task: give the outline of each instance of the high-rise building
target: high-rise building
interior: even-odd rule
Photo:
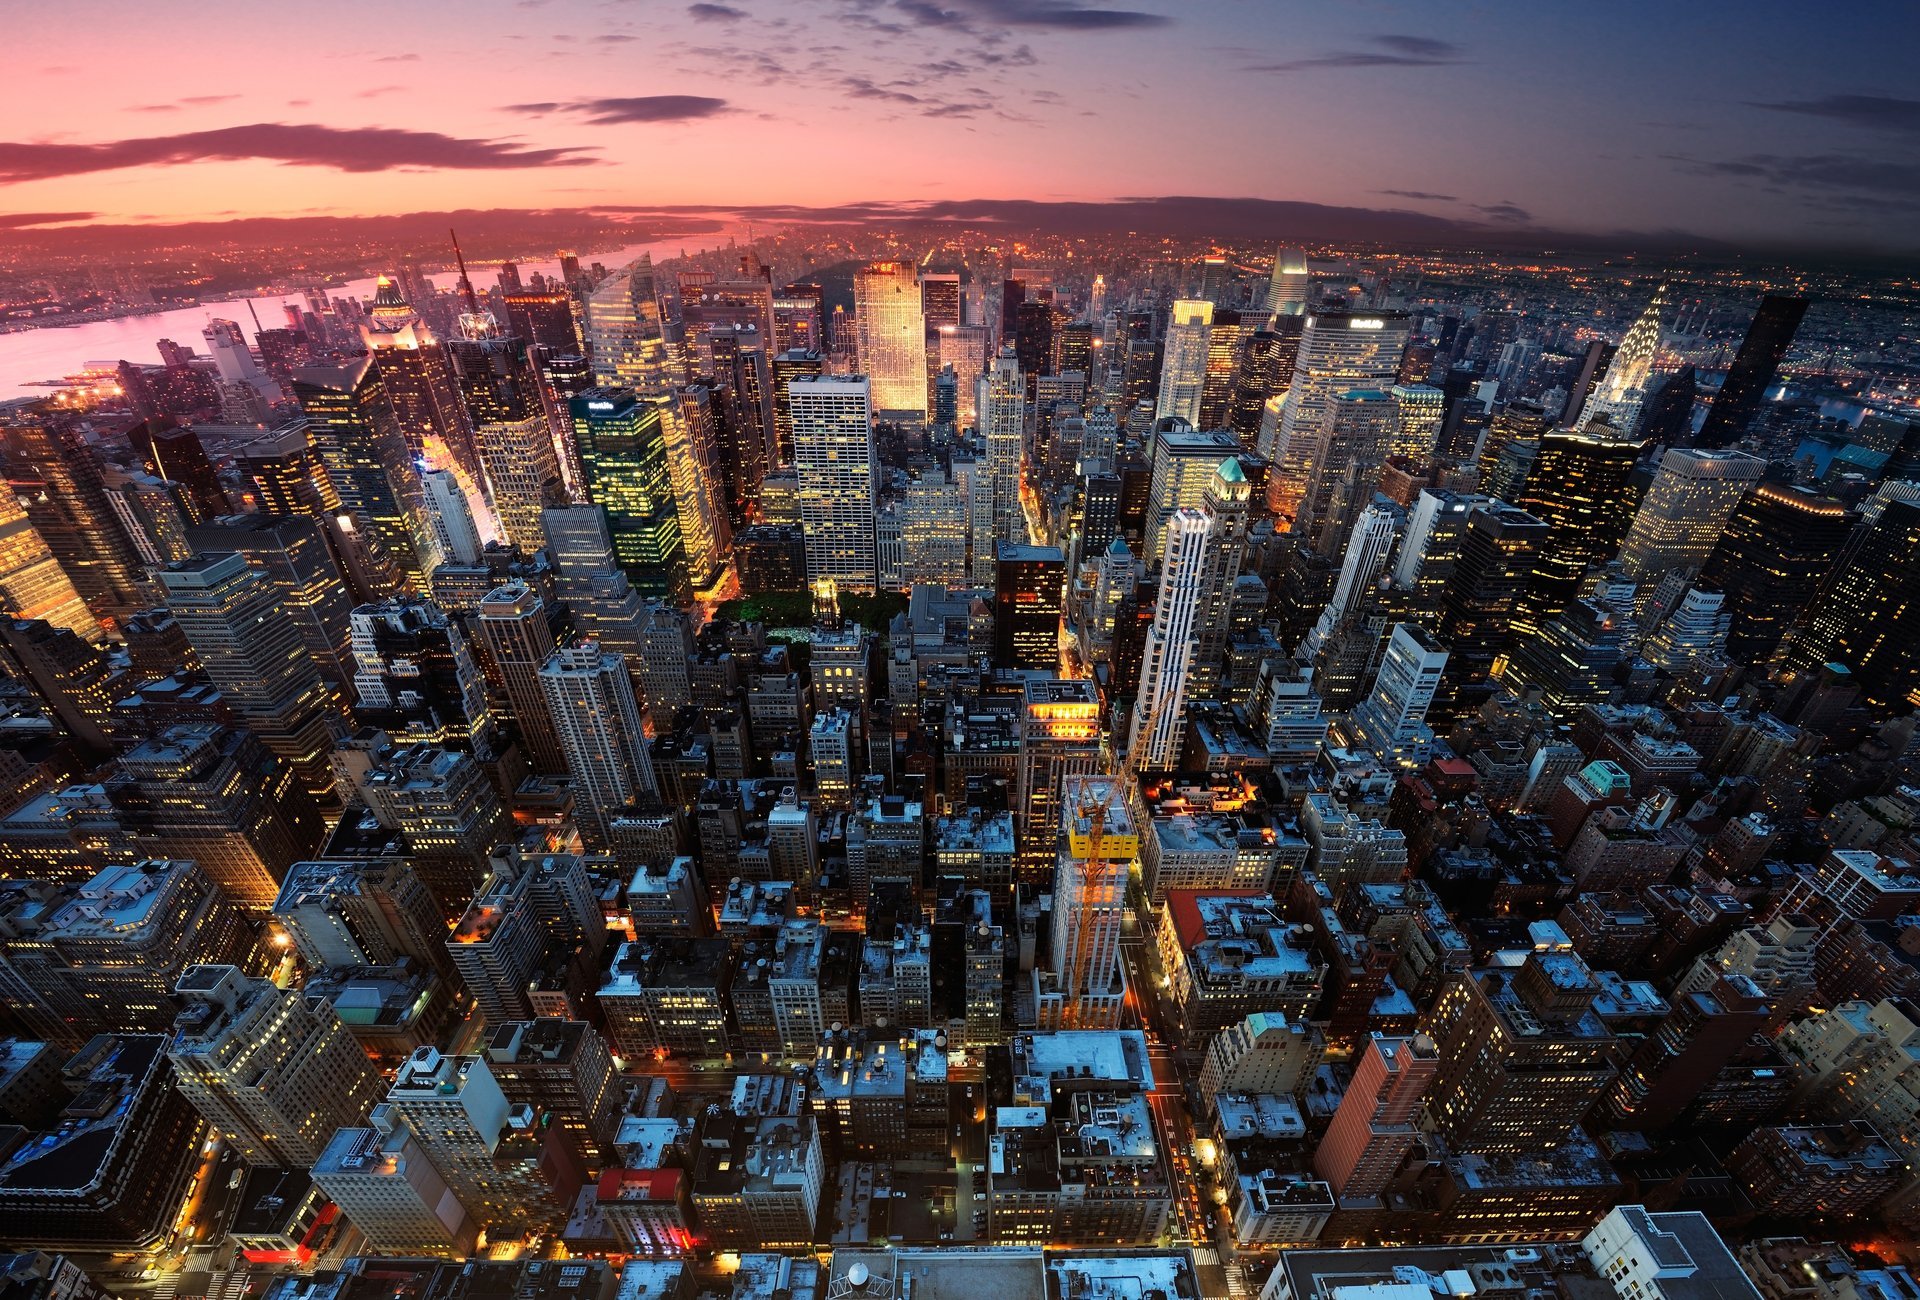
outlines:
[[[470,754],[425,743],[379,752],[360,783],[361,796],[381,826],[402,832],[413,868],[447,919],[458,915],[488,870],[490,853],[510,831],[510,822],[488,770]]]
[[[564,503],[567,495],[549,418],[538,406],[522,415],[480,423],[475,436],[493,510],[508,543],[528,556],[543,544],[541,513],[547,507]]]
[[[1695,573],[1714,548],[1732,514],[1746,493],[1758,484],[1766,469],[1765,459],[1743,452],[1676,448],[1665,453],[1638,507],[1618,554],[1629,575],[1647,581],[1673,569]]]
[[[1021,546],[1001,541],[996,550],[994,618],[996,666],[1001,668],[1051,671],[1059,665],[1061,613],[1066,573],[1064,554],[1058,547]]]
[[[144,562],[114,507],[105,482],[100,454],[70,417],[38,404],[0,414],[0,445],[4,445],[6,485],[95,617],[117,620],[128,617],[149,601],[143,595]]]
[[[1727,973],[1706,991],[1674,995],[1672,1009],[1627,1058],[1607,1097],[1607,1122],[1611,1128],[1658,1132],[1671,1128],[1697,1101],[1730,1061],[1769,1028],[1771,1011],[1760,988],[1746,975]]]
[[[381,1077],[351,1034],[330,1009],[310,1007],[298,989],[279,987],[230,965],[198,965],[185,971],[177,990],[184,1004],[168,1049],[180,1090],[241,1159],[254,1166],[306,1169],[315,1164],[336,1129],[362,1124],[385,1089]]]
[[[315,1183],[365,1237],[371,1249],[395,1255],[464,1258],[476,1243],[479,1227],[400,1115],[389,1110],[375,1117],[374,1126],[340,1128],[310,1170]]]
[[[1701,569],[1699,586],[1723,593],[1732,620],[1726,646],[1730,659],[1741,664],[1765,663],[1811,600],[1847,540],[1856,517],[1839,502],[1807,489],[1764,483],[1747,494],[1733,512],[1724,531]]]
[[[1471,509],[1461,532],[1458,553],[1441,594],[1440,640],[1447,648],[1450,707],[1473,706],[1500,659],[1513,643],[1512,623],[1524,596],[1538,555],[1549,535],[1548,525],[1526,512],[1497,501]]]
[[[472,426],[460,396],[445,344],[416,312],[400,286],[383,275],[376,283],[376,296],[360,331],[377,379],[388,400],[410,455],[432,467],[458,466],[470,479],[477,480],[481,472],[472,439]]]
[[[1273,316],[1304,316],[1311,305],[1311,277],[1305,253],[1299,249],[1282,247],[1276,250],[1264,302],[1265,309]]]
[[[1159,771],[1174,767],[1179,759],[1187,721],[1186,699],[1198,624],[1204,610],[1211,520],[1204,512],[1183,507],[1175,511],[1167,526],[1162,574],[1140,672],[1139,687],[1133,713],[1128,762],[1137,771]]]
[[[573,295],[562,288],[550,287],[543,290],[524,289],[507,292],[503,297],[509,333],[559,356],[580,355],[581,341],[575,315]]]
[[[1543,435],[1533,470],[1518,505],[1549,527],[1546,539],[1536,557],[1527,593],[1515,615],[1515,633],[1522,637],[1536,634],[1576,599],[1589,568],[1612,557],[1628,525],[1628,515],[1619,507],[1642,446],[1638,442],[1605,435],[1605,429],[1583,433],[1556,430]]]
[[[923,311],[926,328],[930,333],[944,327],[960,327],[963,323],[961,279],[957,272],[923,272],[920,278]]]
[[[102,634],[100,625],[11,491],[0,493],[0,609],[16,620],[40,620],[71,631],[86,641],[97,641]]]
[[[400,859],[305,861],[290,869],[272,910],[275,918],[311,971],[338,967],[391,966],[407,958],[433,970],[450,970],[445,940],[447,925],[440,906],[410,864]]]
[[[1583,430],[1596,422],[1611,422],[1617,436],[1625,436],[1636,427],[1640,409],[1650,391],[1654,363],[1660,349],[1667,288],[1661,284],[1643,313],[1632,323],[1592,393],[1578,411],[1577,420],[1565,421],[1571,428]]]
[[[1104,762],[1100,693],[1090,678],[1029,678],[1025,683],[1017,783],[1012,793],[1019,841],[1019,876],[1022,881],[1044,885],[1054,864],[1055,843],[1061,822],[1063,792],[1070,779],[1097,775]]]
[[[435,544],[434,568],[440,565],[473,566],[480,563],[482,547],[478,523],[456,474],[450,470],[427,470],[422,473],[425,513]]]
[[[1140,839],[1121,783],[1112,777],[1085,777],[1066,780],[1061,801],[1062,833],[1053,892],[1051,966],[1037,975],[1039,1024],[1046,1029],[1117,1029],[1127,988],[1119,948],[1126,882],[1140,852]]]
[[[332,797],[332,775],[328,763],[333,742],[346,731],[336,699],[303,649],[299,632],[265,580],[238,553],[207,554],[166,567],[159,575],[174,615],[202,665],[236,715],[302,778],[310,791],[326,800]]]
[[[361,545],[376,552],[367,559],[365,568],[390,565],[400,580],[422,587],[431,550],[417,460],[410,452],[392,406],[368,356],[335,368],[311,368],[294,371],[293,392],[307,419],[312,445],[343,511],[353,518],[355,534],[371,534]]]
[[[198,553],[238,552],[261,575],[296,628],[306,652],[327,681],[344,686],[352,677],[350,617],[354,592],[340,566],[326,522],[304,515],[255,514],[226,517],[213,523],[189,527],[185,541]]]
[[[1336,309],[1308,311],[1291,382],[1270,456],[1275,461],[1268,498],[1277,519],[1291,526],[1300,511],[1315,464],[1324,453],[1327,410],[1335,395],[1357,389],[1387,390],[1398,382],[1400,365],[1411,331],[1411,319],[1403,312],[1362,313]]]
[[[1020,493],[1026,429],[1026,399],[1021,365],[1013,353],[1005,348],[975,384],[978,427],[986,452],[985,464],[974,480],[974,580],[979,584],[990,580],[999,542],[1022,544],[1026,541],[1025,515]],[[991,528],[989,536],[980,534],[983,521]]]
[[[1400,405],[1385,391],[1369,388],[1357,388],[1330,395],[1317,440],[1317,448],[1294,521],[1294,530],[1327,547],[1339,546],[1356,512],[1373,496],[1372,485],[1399,429]]]
[[[1172,416],[1180,418],[1196,429],[1201,427],[1201,406],[1208,372],[1209,340],[1215,312],[1213,303],[1204,300],[1182,299],[1174,302],[1165,338],[1163,357],[1154,413],[1156,421]]]
[[[475,624],[480,646],[508,717],[512,720],[529,762],[537,772],[557,773],[566,771],[566,760],[539,679],[539,672],[569,635],[569,624],[562,611],[551,609],[527,583],[513,581],[494,590],[481,602]]]
[[[604,388],[628,388],[648,395],[665,390],[674,382],[650,256],[644,254],[595,288],[587,302],[587,330],[594,374]]]
[[[1344,1200],[1351,1202],[1381,1196],[1416,1142],[1418,1111],[1439,1065],[1435,1044],[1424,1036],[1388,1037],[1376,1032],[1370,1037],[1353,1078],[1314,1157],[1314,1170]]]
[[[877,580],[874,513],[877,485],[873,433],[874,403],[870,381],[863,375],[826,375],[795,379],[788,388],[794,428],[794,459],[799,478],[799,511],[805,536],[808,580],[830,579],[849,591],[874,591]]]
[[[617,561],[635,588],[645,595],[684,600],[691,595],[686,553],[668,459],[662,408],[673,400],[663,393],[661,401],[643,399],[635,390],[599,388],[574,396],[569,404],[590,500],[604,511]]]
[[[615,1141],[620,1125],[623,1088],[604,1038],[589,1024],[552,1018],[514,1021],[490,1028],[484,1051],[487,1061],[509,1104],[523,1104],[548,1117],[583,1167],[593,1173],[617,1159]]]
[[[676,511],[691,584],[695,589],[709,587],[719,575],[731,546],[731,529],[724,489],[725,475],[715,436],[713,405],[707,389],[696,386],[656,399],[664,441],[667,475]],[[751,494],[756,500],[759,492],[757,481]]]
[[[874,419],[925,419],[928,411],[927,395],[928,381],[926,343],[927,323],[916,266],[912,261],[880,261],[863,266],[854,275],[854,306],[858,365],[870,382]]]
[[[604,654],[596,643],[589,642],[581,646],[557,650],[538,674],[547,706],[564,752],[583,831],[602,845],[610,843],[613,815],[658,791],[642,717],[623,654]]]
[[[1770,294],[1764,296],[1694,444],[1704,448],[1723,448],[1737,442],[1749,429],[1810,305],[1806,298]]]
[[[1447,649],[1416,623],[1404,622],[1394,624],[1371,694],[1355,710],[1350,727],[1356,742],[1387,764],[1411,767],[1425,762],[1433,737],[1424,720],[1439,689],[1448,658]]]
[[[1795,667],[1810,668],[1829,662],[1845,664],[1866,700],[1888,710],[1920,704],[1920,501],[1886,500],[1876,519],[1852,540],[1792,639],[1787,658]]]

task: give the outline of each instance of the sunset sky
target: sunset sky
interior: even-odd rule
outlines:
[[[1920,98],[1912,68],[1920,7],[1909,3],[1389,2],[1303,4],[1264,0],[368,0],[191,7],[70,0],[61,4],[4,3],[9,69],[0,79],[0,229],[63,213],[114,223],[504,207],[684,204],[833,204],[870,200],[1242,196],[1418,211],[1459,220],[1577,232],[1677,231],[1760,246],[1837,245],[1911,251],[1920,246]]]

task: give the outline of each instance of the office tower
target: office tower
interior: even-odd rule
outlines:
[[[200,723],[173,727],[131,749],[120,759],[118,776],[107,787],[125,829],[157,856],[193,860],[239,907],[258,913],[271,907],[287,869],[316,850],[326,825],[297,780],[297,774],[267,751],[260,738],[244,730]]]
[[[985,469],[977,475],[974,488],[975,534],[973,540],[974,580],[980,584],[990,579],[992,560],[999,542],[1025,543],[1026,537],[1025,517],[1020,495],[1026,430],[1024,381],[1018,358],[1005,349],[994,360],[987,374],[976,381],[979,430],[986,449]],[[989,524],[991,534],[983,537],[978,528],[983,520]]]
[[[667,472],[692,587],[701,590],[718,580],[731,544],[731,531],[723,484],[722,460],[716,444],[712,405],[707,389],[695,386],[655,399],[663,435]],[[758,483],[751,495],[758,499]]]
[[[617,561],[635,588],[645,595],[684,600],[692,596],[685,550],[669,469],[662,406],[672,399],[664,394],[662,401],[644,399],[631,389],[597,388],[570,399],[569,405],[590,501],[604,511]]]
[[[1050,879],[1063,807],[1063,791],[1072,779],[1097,775],[1104,763],[1100,695],[1091,679],[1029,678],[1023,685],[1023,707],[1019,731],[1019,764],[1012,796],[1018,840],[1018,880],[1043,885]]]
[[[1770,294],[1764,296],[1705,421],[1693,445],[1710,449],[1728,447],[1747,433],[1810,305],[1806,298]]]
[[[1756,1129],[1729,1152],[1724,1166],[1747,1201],[1767,1220],[1783,1222],[1812,1220],[1832,1228],[1860,1222],[1907,1181],[1909,1166],[1900,1149],[1867,1121],[1851,1120],[1834,1124],[1769,1126]]]
[[[1788,664],[1809,669],[1828,662],[1846,665],[1863,696],[1874,705],[1889,709],[1920,704],[1920,501],[1894,499],[1886,501],[1876,518],[1851,540],[1789,644]]]
[[[538,674],[562,749],[584,832],[602,844],[610,843],[612,816],[658,790],[643,723],[623,654],[604,654],[595,643],[557,650]]]
[[[465,749],[485,746],[493,727],[485,698],[485,683],[461,626],[430,601],[395,600],[357,608],[352,615],[355,705],[352,712],[357,723],[386,732],[397,744],[446,744]]]
[[[1443,390],[1426,384],[1397,384],[1386,391],[1395,409],[1395,427],[1388,440],[1386,451],[1388,456],[1407,456],[1424,465],[1432,459],[1445,413],[1445,396]]]
[[[509,1105],[525,1105],[547,1117],[583,1167],[593,1172],[618,1159],[614,1144],[620,1125],[624,1090],[603,1037],[589,1024],[555,1018],[508,1022],[492,1028],[485,1041],[484,1055]]]
[[[511,582],[496,589],[482,601],[475,624],[479,642],[525,752],[528,761],[536,771],[551,774],[567,770],[563,749],[538,674],[570,632],[563,610],[550,610],[535,591],[524,582]]]
[[[1165,551],[1158,594],[1144,652],[1129,744],[1129,765],[1136,771],[1165,771],[1178,765],[1187,719],[1186,698],[1198,623],[1204,612],[1211,518],[1201,511],[1183,507],[1175,511],[1165,530]]]
[[[874,515],[877,483],[873,436],[874,402],[868,377],[860,375],[827,375],[795,379],[788,389],[794,424],[794,459],[799,478],[799,510],[805,537],[808,581],[829,578],[848,591],[873,591],[877,580]]]
[[[1269,314],[1275,316],[1304,316],[1311,305],[1311,278],[1305,253],[1295,248],[1277,248],[1263,304]]]
[[[777,353],[796,349],[824,353],[829,347],[823,287],[816,283],[794,283],[780,287],[773,299],[773,348]]]
[[[1061,608],[1065,581],[1065,554],[1057,547],[1022,546],[1001,542],[996,549],[994,617],[995,639],[994,663],[999,668],[1054,671],[1060,663]]]
[[[1026,381],[1026,394],[1030,400],[1035,394],[1037,376],[1055,374],[1054,309],[1051,301],[1034,299],[1019,303],[1015,309],[1015,331],[1011,341],[1022,373]]]
[[[269,515],[307,515],[319,520],[329,519],[341,512],[341,502],[314,447],[306,420],[297,418],[237,450],[235,463],[250,479],[259,511]]]
[[[1296,315],[1277,318],[1268,329],[1255,331],[1247,337],[1235,385],[1228,425],[1246,447],[1270,457],[1272,437],[1277,437],[1277,424],[1267,439],[1261,438],[1270,408],[1276,422],[1283,408],[1284,395],[1291,385],[1305,317]]]
[[[1694,587],[1688,589],[1680,601],[1640,646],[1640,654],[1648,662],[1673,676],[1683,676],[1702,663],[1716,662],[1724,658],[1732,617],[1724,608],[1725,597],[1722,593]]]
[[[203,328],[202,335],[219,376],[226,381],[247,383],[265,396],[278,397],[278,391],[272,380],[261,370],[238,323],[214,318]]]
[[[1293,528],[1327,549],[1340,544],[1355,512],[1372,496],[1372,486],[1398,427],[1399,405],[1383,390],[1363,388],[1330,395],[1317,441],[1318,448],[1309,471]]]
[[[489,868],[489,854],[511,830],[511,823],[487,769],[470,754],[425,744],[415,744],[378,754],[361,782],[361,795],[380,825],[402,833],[415,872],[447,918],[457,916]]]
[[[1749,492],[1733,512],[1725,530],[1702,566],[1698,586],[1723,593],[1732,620],[1727,642],[1728,657],[1737,664],[1761,664],[1771,657],[1789,628],[1809,604],[1848,538],[1856,517],[1839,502],[1806,489],[1764,483]]]
[[[1314,1170],[1343,1201],[1360,1201],[1381,1196],[1416,1142],[1418,1112],[1438,1067],[1436,1044],[1423,1036],[1389,1037],[1376,1032],[1370,1036],[1353,1078],[1314,1156]]]
[[[304,861],[291,867],[272,908],[275,921],[285,931],[304,963],[314,972],[336,967],[391,966],[409,958],[430,970],[449,971],[443,909],[412,866],[406,860],[376,859],[348,861]]]
[[[1119,945],[1126,879],[1139,855],[1140,840],[1120,782],[1110,776],[1067,779],[1061,800],[1062,832],[1053,892],[1051,964],[1040,981],[1039,1024],[1046,1029],[1116,1029],[1126,990]]]
[[[825,373],[825,361],[821,352],[797,349],[776,354],[771,361],[771,402],[773,439],[769,451],[771,468],[784,468],[793,464],[793,427],[789,385],[797,379],[817,377]]]
[[[1645,310],[1629,328],[1607,366],[1606,371],[1578,413],[1577,421],[1563,420],[1563,424],[1581,431],[1597,421],[1611,422],[1617,436],[1626,436],[1636,425],[1642,403],[1647,395],[1660,346],[1667,288],[1661,284]]]
[[[294,623],[306,652],[328,682],[344,684],[350,679],[350,614],[353,607],[352,589],[342,572],[324,522],[304,515],[283,516],[265,514],[230,517],[188,529],[185,540],[198,553],[238,552],[274,592],[280,609]]]
[[[665,390],[674,382],[650,256],[644,254],[595,288],[587,302],[587,330],[594,375],[603,388],[623,388],[649,394]]]
[[[1615,1075],[1615,1037],[1593,1009],[1600,987],[1582,959],[1568,948],[1534,948],[1520,964],[1466,972],[1453,977],[1426,1016],[1425,1033],[1438,1045],[1438,1067],[1427,1097],[1426,1121],[1455,1151],[1487,1155],[1530,1155],[1563,1145]]]
[[[1207,334],[1207,358],[1196,427],[1210,430],[1228,428],[1235,394],[1235,385],[1245,353],[1247,336],[1254,332],[1250,320],[1237,310],[1216,307]]]
[[[874,418],[924,420],[927,412],[926,322],[916,268],[911,261],[884,261],[865,265],[854,274],[854,300],[858,364],[870,383]]]
[[[957,327],[963,324],[961,281],[959,273],[926,272],[921,275],[922,307],[927,331],[935,331],[945,326]]]
[[[966,504],[960,485],[939,468],[926,468],[912,474],[900,507],[905,576],[909,585],[964,586],[968,580],[966,547],[968,528]]]
[[[1512,625],[1540,552],[1547,543],[1550,530],[1545,523],[1526,512],[1496,501],[1471,509],[1460,536],[1458,557],[1441,593],[1440,641],[1449,649],[1447,679],[1455,707],[1474,700],[1513,641]]]
[[[435,542],[436,567],[441,564],[472,566],[480,563],[482,547],[478,528],[463,490],[455,474],[449,470],[428,470],[421,475],[424,494],[425,514]]]
[[[575,317],[572,294],[562,289],[550,288],[545,290],[522,289],[506,292],[503,296],[509,333],[558,356],[580,355],[581,341]]]
[[[1676,448],[1665,453],[1637,508],[1618,555],[1629,577],[1640,578],[1644,584],[1673,569],[1692,574],[1705,561],[1726,528],[1729,518],[1747,492],[1758,484],[1767,466],[1763,458],[1742,452]]]
[[[144,468],[158,478],[178,484],[182,491],[182,501],[191,522],[202,523],[230,512],[231,505],[198,436],[191,427],[175,427],[168,418],[145,419],[128,432],[129,445],[140,456]]]
[[[1532,474],[1518,504],[1548,527],[1547,539],[1536,558],[1526,597],[1516,612],[1515,633],[1522,637],[1536,634],[1576,598],[1589,567],[1612,558],[1630,521],[1621,506],[1628,494],[1627,483],[1642,447],[1639,443],[1613,437],[1557,430],[1544,434]]]
[[[1193,690],[1201,696],[1212,697],[1217,689],[1232,622],[1234,596],[1246,550],[1252,490],[1237,456],[1229,456],[1219,461],[1202,494],[1201,509],[1210,522],[1200,610],[1196,613]]]
[[[709,339],[714,352],[714,378],[688,390],[688,396],[704,393],[714,427],[713,442],[720,459],[719,470],[724,483],[730,523],[741,523],[753,516],[767,476],[780,454],[778,423],[783,373],[794,373],[793,365],[776,365],[767,352],[762,339],[736,330],[716,330]],[[802,372],[822,373],[821,366],[807,371],[803,365]],[[790,456],[790,435],[786,454]]]
[[[1293,375],[1270,458],[1275,462],[1268,497],[1277,519],[1291,527],[1299,511],[1315,466],[1324,453],[1328,406],[1337,394],[1363,389],[1384,391],[1398,382],[1398,371],[1411,331],[1410,317],[1400,312],[1359,313],[1336,309],[1307,312]]]
[[[937,375],[951,369],[956,383],[953,423],[959,428],[974,427],[978,418],[976,379],[986,371],[989,358],[993,355],[990,330],[984,325],[945,325],[933,330],[933,352],[929,360]]]
[[[1357,743],[1388,765],[1410,767],[1425,762],[1433,736],[1424,719],[1440,687],[1448,656],[1448,650],[1416,623],[1395,623],[1371,692],[1355,711],[1350,725]]]
[[[854,716],[842,707],[822,708],[807,729],[807,754],[813,768],[815,792],[820,803],[829,808],[844,810],[851,804],[854,780],[858,773],[855,758],[855,734]]]
[[[1730,973],[1718,979],[1708,991],[1674,995],[1671,1010],[1628,1057],[1607,1096],[1605,1115],[1610,1128],[1658,1133],[1674,1126],[1697,1102],[1723,1069],[1757,1037],[1768,1032],[1772,1013],[1760,988],[1746,975]]]
[[[0,606],[12,619],[39,620],[71,631],[86,641],[97,641],[102,635],[101,627],[11,491],[0,492]]]
[[[688,668],[696,653],[693,623],[688,615],[662,602],[648,602],[639,632],[638,672],[646,709],[652,718],[657,731],[664,734],[671,726],[675,713],[693,703],[694,695]]]
[[[1695,367],[1688,365],[1659,384],[1643,404],[1633,435],[1639,440],[1667,447],[1687,445],[1691,439],[1693,415],[1698,393]]]
[[[61,567],[96,617],[117,620],[129,616],[149,601],[142,598],[143,561],[112,506],[104,478],[100,456],[71,418],[37,405],[0,414],[0,443],[4,443],[6,484]]]
[[[332,775],[327,763],[333,742],[345,732],[337,700],[303,649],[298,629],[280,605],[272,588],[238,553],[204,554],[164,568],[158,575],[175,616],[201,664],[236,715],[300,776],[307,789],[324,801],[332,799]]]
[[[389,1111],[377,1116],[375,1126],[342,1128],[334,1134],[310,1172],[314,1182],[361,1233],[372,1250],[393,1255],[464,1258],[475,1245],[479,1228],[401,1117]]]
[[[418,468],[369,356],[336,368],[311,368],[294,372],[294,395],[307,418],[312,444],[343,511],[354,518],[354,534],[370,534],[361,544],[378,552],[365,563],[368,569],[390,563],[400,580],[422,588],[431,547],[430,535],[425,529],[423,495]]]
[[[250,977],[233,965],[197,965],[184,972],[177,990],[184,1004],[168,1048],[181,1092],[241,1159],[254,1167],[311,1168],[337,1128],[362,1124],[384,1090],[383,1081],[351,1034],[329,1008],[310,1008],[297,988],[281,988],[266,979]]]
[[[0,617],[0,674],[29,687],[71,741],[97,755],[109,754],[113,748],[107,733],[122,724],[114,709],[128,687],[139,681],[118,670],[109,656],[69,631],[41,620],[23,621]],[[169,672],[179,667],[176,660],[169,665]],[[11,777],[25,775],[16,769]]]
[[[457,465],[473,481],[481,475],[467,413],[462,403],[445,345],[414,310],[400,286],[383,276],[377,281],[375,299],[360,332],[379,383],[385,393],[410,454],[434,467]]]
[[[1201,404],[1208,371],[1208,342],[1214,316],[1214,304],[1203,300],[1181,299],[1174,303],[1164,342],[1164,348],[1154,412],[1155,421],[1174,416],[1197,428],[1201,428]]]

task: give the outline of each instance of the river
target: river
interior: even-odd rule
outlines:
[[[157,340],[168,338],[206,354],[202,331],[211,319],[235,320],[250,340],[256,332],[248,304],[258,313],[261,326],[269,329],[286,327],[282,303],[304,304],[304,295],[298,292],[241,298],[145,314],[0,334],[0,401],[27,395],[47,396],[51,391],[36,381],[57,380],[83,371],[90,363],[129,360],[139,364],[158,364]],[[580,255],[583,263],[600,262],[609,267],[621,267],[645,252],[658,261],[722,245],[732,232],[715,233]],[[329,296],[372,300],[375,281],[370,277],[325,287]],[[536,271],[549,276],[558,275],[558,261],[519,261],[523,280]],[[497,266],[491,263],[471,267],[476,289],[491,287]],[[457,276],[447,271],[427,277],[439,288],[451,288]]]

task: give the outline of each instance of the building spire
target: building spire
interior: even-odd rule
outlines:
[[[458,243],[456,232],[450,227],[449,232],[458,268],[458,278],[457,285],[467,312],[476,316],[480,313],[477,300],[465,266],[463,254]]]

